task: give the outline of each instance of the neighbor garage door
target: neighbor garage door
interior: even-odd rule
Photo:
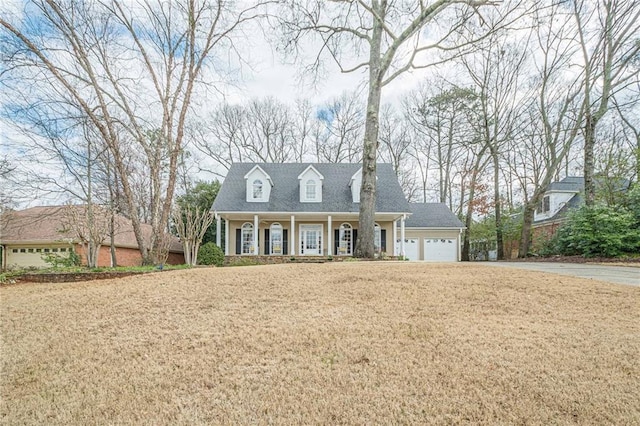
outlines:
[[[423,247],[424,259],[425,261],[444,262],[453,262],[457,261],[457,238],[430,238],[428,237],[423,239]]]
[[[419,260],[419,238],[406,238],[405,241],[405,256],[410,260],[414,261]],[[397,240],[396,245],[396,253],[401,253],[400,241],[402,240]]]

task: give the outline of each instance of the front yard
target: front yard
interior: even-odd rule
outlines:
[[[51,284],[24,284],[0,287],[1,325],[0,422],[4,424],[193,424],[270,424],[527,423],[640,424],[640,289],[561,276],[467,264],[445,265],[381,262],[348,262],[182,270],[103,281]]]

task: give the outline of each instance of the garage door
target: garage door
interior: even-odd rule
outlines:
[[[457,261],[457,239],[453,238],[426,238],[423,240],[424,258],[425,261],[443,262],[453,262]]]
[[[419,260],[419,239],[415,238],[409,238],[405,240],[405,256],[410,260],[414,261]],[[400,238],[396,242],[396,254],[401,252],[400,242]]]

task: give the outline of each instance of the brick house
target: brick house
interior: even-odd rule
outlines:
[[[49,254],[67,257],[71,250],[79,254],[83,262],[86,263],[85,250],[77,231],[71,230],[69,225],[70,213],[78,213],[86,208],[83,206],[41,206],[18,211],[5,211],[0,219],[0,257],[2,269],[21,267],[44,267],[49,266],[43,258]],[[142,259],[130,220],[121,215],[115,215],[114,244],[118,266],[139,266]],[[168,264],[184,264],[183,248],[178,238],[172,236],[169,245]],[[109,236],[105,235],[98,256],[98,266],[105,267],[111,266]],[[96,221],[104,223],[107,221],[103,210],[96,208]],[[151,226],[143,223],[143,233],[148,239],[151,234]]]
[[[583,204],[584,182],[584,177],[580,176],[568,176],[559,181],[552,182],[547,188],[540,203],[535,211],[532,227],[532,242],[534,247],[537,247],[553,236],[566,219],[568,212],[572,209],[578,208]],[[630,181],[626,179],[614,180],[605,180],[596,178],[595,183],[598,190],[602,192],[607,191],[610,198],[615,195],[624,194],[630,188]]]

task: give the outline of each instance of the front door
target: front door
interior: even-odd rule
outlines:
[[[300,225],[300,255],[322,255],[322,225]]]

